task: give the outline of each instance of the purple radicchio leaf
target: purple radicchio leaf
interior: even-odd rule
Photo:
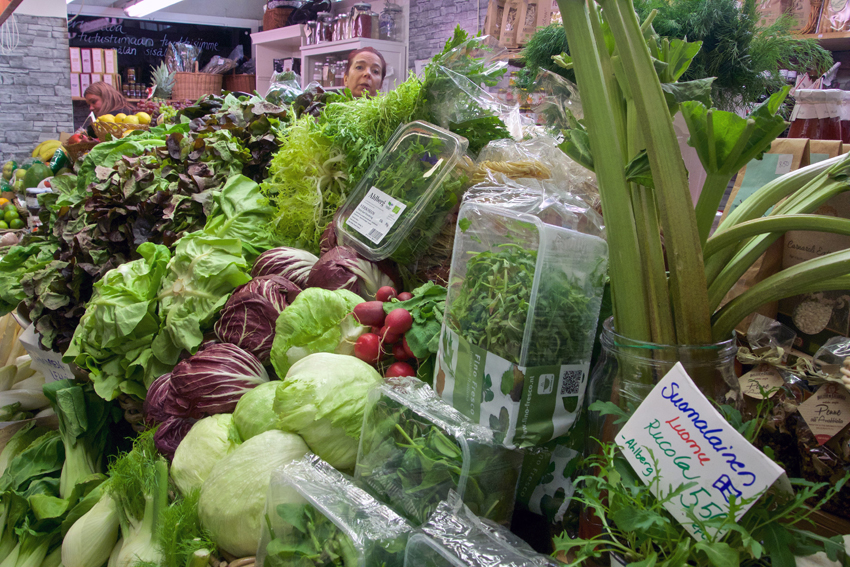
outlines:
[[[172,372],[171,385],[176,396],[187,402],[186,416],[197,419],[216,414],[232,412],[243,394],[258,385],[269,381],[269,377],[262,364],[256,357],[235,345],[223,343],[211,345],[176,365]]]
[[[353,248],[346,246],[336,246],[323,255],[312,269],[307,282],[307,287],[318,287],[329,290],[347,289],[367,300],[374,300],[378,289],[384,286],[398,286],[392,275],[389,264],[384,262],[375,263],[360,257]]]
[[[156,449],[164,456],[172,461],[177,448],[197,420],[175,417],[171,417],[161,424],[154,435],[154,441]]]
[[[286,306],[292,303],[301,291],[300,287],[284,276],[273,275],[256,277],[251,281],[235,289],[228,302],[242,296],[261,296],[271,302],[280,313]]]
[[[312,268],[319,258],[306,251],[289,247],[280,247],[266,251],[258,257],[252,269],[251,276],[256,278],[261,276],[274,275],[282,276],[290,280],[302,289],[306,288],[307,279]]]
[[[150,424],[162,423],[172,417],[166,410],[166,402],[174,396],[171,384],[171,374],[169,373],[161,376],[153,382],[148,390],[143,406],[143,411],[146,422]]]

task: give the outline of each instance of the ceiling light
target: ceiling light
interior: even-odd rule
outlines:
[[[125,13],[130,17],[139,18],[177,3],[182,0],[141,0],[138,2],[124,8]]]

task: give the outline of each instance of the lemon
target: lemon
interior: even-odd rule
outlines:
[[[130,115],[125,118],[124,123],[127,124],[140,124],[139,118],[138,117],[134,115]]]
[[[106,114],[99,117],[97,121],[111,123],[115,123],[116,121],[114,116],[110,114]]]
[[[151,123],[152,119],[152,118],[148,113],[144,112],[138,112],[135,116],[137,117],[140,124],[142,124],[146,125]]]
[[[120,114],[115,115],[115,120],[113,120],[117,123],[121,123],[126,121],[127,115],[123,113],[118,113]]]

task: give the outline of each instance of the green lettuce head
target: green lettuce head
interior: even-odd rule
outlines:
[[[353,354],[354,344],[358,337],[367,332],[369,328],[359,324],[352,314],[354,307],[365,300],[348,290],[329,291],[319,288],[308,288],[301,292],[295,300],[279,316],[276,323],[275,336],[271,352],[271,362],[279,376],[285,376],[294,363],[311,354],[320,353]]]
[[[274,409],[280,418],[278,424],[280,429],[299,434],[313,452],[337,469],[350,470],[354,468],[368,392],[382,382],[382,378],[372,366],[352,356],[326,353],[310,354],[294,364],[278,388],[275,396]]]

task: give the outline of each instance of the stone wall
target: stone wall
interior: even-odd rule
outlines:
[[[483,27],[488,5],[488,0],[410,0],[409,49],[409,65],[412,70],[416,60],[430,59],[434,55],[441,51],[457,25],[474,35]]]
[[[63,18],[22,15],[15,14],[20,38],[18,45],[11,55],[0,55],[0,163],[10,159],[21,160],[30,157],[32,151],[40,141],[58,138],[59,132],[73,132],[73,114],[70,89],[70,69],[67,21]]]

